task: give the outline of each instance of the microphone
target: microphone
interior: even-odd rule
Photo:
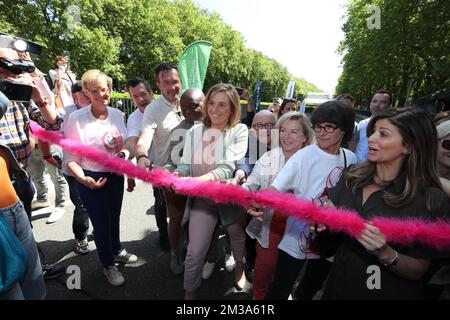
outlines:
[[[2,119],[7,110],[10,101],[0,90],[0,119]]]

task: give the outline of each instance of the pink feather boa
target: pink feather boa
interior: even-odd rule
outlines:
[[[69,151],[96,162],[116,173],[125,174],[130,177],[137,178],[158,187],[175,187],[177,193],[193,196],[208,197],[219,203],[233,203],[248,207],[251,203],[256,202],[300,219],[325,225],[332,231],[339,231],[344,232],[354,237],[358,237],[363,229],[366,221],[353,211],[338,209],[326,209],[315,206],[311,201],[299,199],[290,194],[265,191],[253,193],[236,186],[216,183],[202,182],[192,178],[180,178],[176,177],[166,170],[160,168],[148,171],[137,166],[128,161],[113,156],[100,151],[93,147],[84,145],[78,142],[67,139],[57,133],[45,130],[35,123],[31,122],[32,131],[40,140],[59,145]],[[429,222],[417,219],[401,219],[376,217],[371,220],[372,225],[377,226],[390,242],[405,244],[411,244],[418,242],[443,250],[450,248],[450,223],[444,220]]]

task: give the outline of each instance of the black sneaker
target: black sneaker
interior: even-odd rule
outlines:
[[[66,268],[64,266],[56,265],[44,265],[42,266],[43,274],[43,278],[46,279],[51,279],[56,278],[60,276],[64,273],[66,272]]]
[[[160,235],[159,238],[159,244],[161,251],[166,252],[170,252],[170,245],[169,240],[167,235]]]
[[[250,266],[245,263],[244,265],[244,269],[246,276],[248,282],[253,283],[253,275],[254,269],[250,268],[252,267]]]

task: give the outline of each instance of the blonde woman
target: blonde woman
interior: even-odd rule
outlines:
[[[96,246],[99,257],[104,269],[104,273],[111,285],[120,286],[125,282],[124,278],[115,265],[115,262],[129,263],[137,261],[137,257],[122,249],[119,237],[120,231],[120,216],[123,196],[124,182],[124,177],[110,172],[105,168],[83,157],[68,153],[65,162],[77,181],[76,185],[83,203],[87,210],[94,229]],[[127,135],[123,114],[119,110],[109,107],[112,79],[99,70],[89,70],[82,77],[82,88],[91,101],[91,105],[74,112],[70,115],[69,120],[65,128],[66,137],[97,148],[107,153],[121,155],[130,151],[122,149]]]
[[[187,133],[183,151],[183,157],[175,172],[180,176],[192,176],[201,181],[218,182],[225,179],[230,179],[235,168],[235,162],[244,157],[248,143],[248,128],[243,124],[239,124],[240,109],[239,96],[235,88],[228,84],[217,84],[210,89],[205,98],[203,106],[205,116],[201,124],[195,125]],[[219,218],[224,219],[218,206],[212,201],[202,198],[193,198],[188,200],[185,215],[189,215],[189,242],[185,266],[184,279],[185,299],[194,299],[196,292],[201,283],[202,267],[210,244],[214,229]],[[230,236],[232,249],[236,261],[235,276],[235,283],[237,288],[242,289],[245,284],[245,278],[243,262],[245,251],[245,236],[243,225],[245,217],[237,213],[236,217],[226,216],[226,229]]]
[[[256,162],[255,166],[243,187],[252,191],[263,189],[270,186],[278,173],[291,156],[304,147],[309,145],[315,141],[315,137],[310,120],[305,116],[298,112],[288,112],[282,116],[277,122],[275,127],[279,132],[280,147],[271,150],[267,152]],[[256,247],[256,258],[253,276],[253,300],[262,300],[266,295],[275,272],[278,254],[278,245],[282,238],[286,221],[286,216],[278,213],[274,213],[272,208],[264,208],[264,213],[255,207],[251,207],[247,212],[253,216],[246,229],[248,235],[252,238],[257,240]]]

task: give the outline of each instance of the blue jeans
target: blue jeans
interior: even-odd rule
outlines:
[[[74,235],[76,239],[81,240],[86,239],[89,227],[89,218],[87,210],[83,204],[76,186],[76,179],[72,176],[64,175],[69,187],[69,192],[70,198],[75,207],[74,212],[72,224],[72,228]]]
[[[114,255],[118,254],[121,250],[120,235],[120,217],[124,188],[124,177],[116,174],[105,172],[95,172],[84,170],[85,176],[89,176],[96,180],[102,177],[107,177],[107,182],[101,189],[92,190],[77,181],[76,183],[82,202],[86,208],[94,229],[94,238],[100,260],[104,268],[106,268],[114,265]]]
[[[45,299],[46,291],[44,280],[42,274],[42,270],[36,244],[29,221],[22,203],[19,201],[15,204],[6,208],[0,208],[0,214],[3,214],[7,221],[27,252],[28,265],[27,270],[23,278],[17,283],[5,292],[0,295],[0,299],[17,300],[30,299],[32,300]]]

